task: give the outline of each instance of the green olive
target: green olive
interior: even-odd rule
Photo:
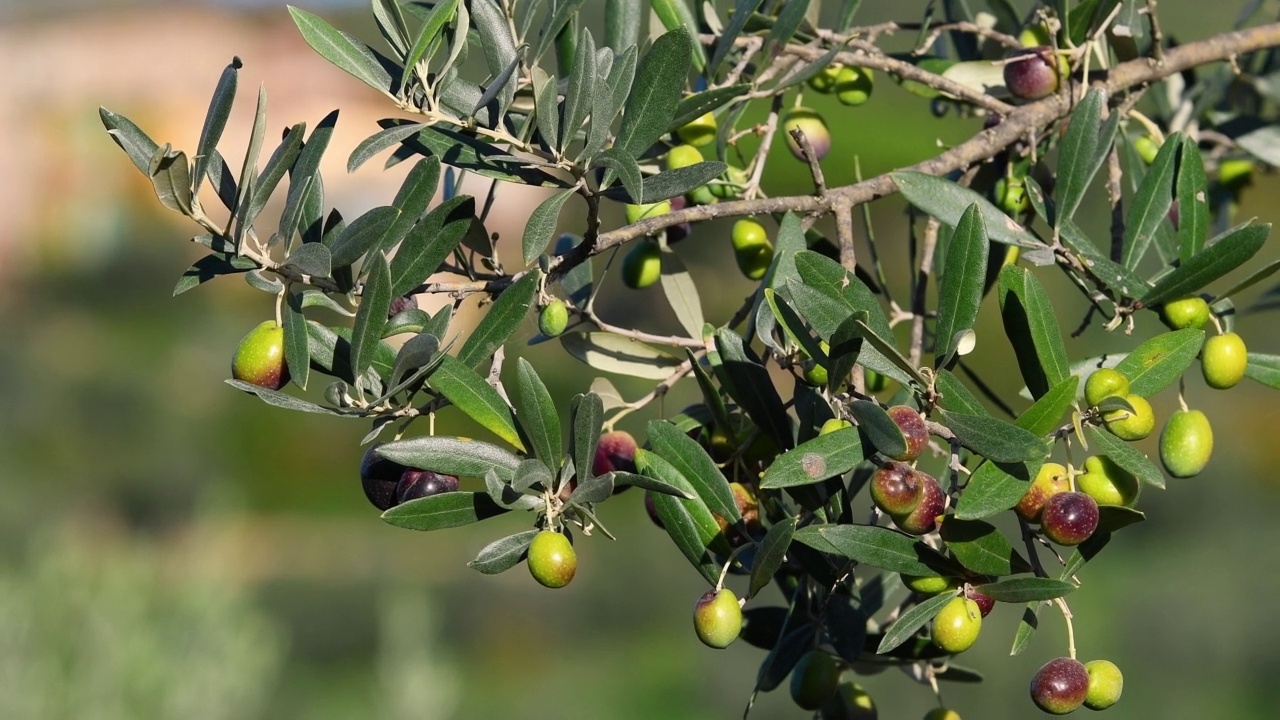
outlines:
[[[656,241],[648,238],[640,242],[623,257],[621,273],[624,284],[633,289],[643,289],[654,285],[661,278],[661,250]]]
[[[563,300],[555,299],[543,307],[539,314],[538,323],[540,332],[547,337],[556,337],[562,334],[567,327],[569,315],[567,306]]]
[[[718,592],[713,590],[704,594],[695,605],[694,616],[695,631],[699,639],[710,648],[723,649],[733,643],[741,632],[743,617],[740,605],[734,593],[727,588],[721,588]]]
[[[1085,472],[1076,478],[1077,489],[1090,496],[1100,505],[1132,507],[1140,494],[1140,484],[1136,477],[1118,466],[1107,457],[1091,456],[1084,461]]]
[[[1089,677],[1088,688],[1084,702],[1085,706],[1093,710],[1105,710],[1119,701],[1123,691],[1123,676],[1119,668],[1112,662],[1105,660],[1095,660],[1084,664]]]
[[[1162,432],[1160,440],[1160,458],[1163,465],[1170,475],[1180,478],[1192,477],[1200,473],[1210,460],[1213,449],[1213,434],[1211,425],[1204,413],[1198,410],[1178,410],[1170,416]]]
[[[871,96],[874,86],[874,74],[870,68],[847,66],[839,71],[835,86],[838,101],[847,106],[857,106],[865,103]]]
[[[1218,389],[1227,389],[1236,385],[1244,377],[1248,362],[1248,353],[1242,338],[1234,332],[1229,332],[1206,339],[1201,356],[1202,371],[1206,383],[1211,387]]]
[[[561,588],[569,584],[576,572],[576,554],[568,538],[559,532],[545,530],[536,534],[528,549],[527,562],[530,572],[536,581],[548,588]]]
[[[1187,297],[1167,302],[1161,307],[1161,315],[1166,325],[1175,330],[1186,329],[1201,329],[1208,323],[1210,316],[1210,309],[1207,302],[1203,298],[1196,296]]]
[[[835,90],[838,76],[841,70],[841,66],[835,64],[831,64],[821,70],[808,80],[808,86],[820,94],[829,94]]]
[[[1151,165],[1154,161],[1159,151],[1160,146],[1154,139],[1147,135],[1142,135],[1134,140],[1133,145],[1136,152],[1146,165]]]
[[[290,378],[285,359],[283,328],[274,321],[270,320],[261,323],[248,333],[240,342],[234,354],[232,364],[232,377],[237,380],[273,390],[278,390],[288,383]]]
[[[1129,394],[1124,398],[1134,410],[1132,412],[1122,408],[1103,413],[1103,418],[1106,428],[1119,438],[1128,441],[1140,440],[1150,435],[1154,429],[1156,420],[1153,409],[1146,399],[1134,394]]]
[[[713,114],[708,112],[678,129],[677,134],[682,141],[696,147],[702,147],[711,144],[715,139],[717,131],[717,123]]]
[[[947,603],[933,620],[931,635],[933,643],[941,649],[950,654],[958,654],[970,648],[978,638],[982,623],[982,616],[978,604],[970,599],[957,596]]]
[[[798,706],[806,710],[816,710],[824,706],[834,695],[838,686],[841,669],[835,658],[826,652],[812,651],[802,657],[792,670],[790,688],[792,698]]]
[[[628,204],[625,211],[628,224],[632,224],[641,220],[656,217],[667,214],[671,211],[671,203],[667,199],[656,203],[634,205]]]
[[[1123,397],[1129,395],[1130,381],[1123,373],[1111,368],[1102,368],[1091,373],[1085,383],[1084,396],[1088,407],[1095,407],[1105,399],[1111,397]]]

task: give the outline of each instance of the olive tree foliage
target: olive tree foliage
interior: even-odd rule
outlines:
[[[1075,489],[1085,454],[1103,457],[1116,476],[1161,489],[1166,481],[1159,463],[1125,440],[1122,422],[1142,415],[1143,398],[1180,386],[1210,336],[1232,332],[1236,294],[1275,273],[1280,264],[1248,265],[1268,239],[1269,226],[1230,218],[1254,162],[1274,163],[1278,24],[1253,24],[1252,2],[1233,32],[1174,45],[1162,36],[1155,3],[1125,0],[947,3],[916,20],[859,26],[857,0],[605,1],[602,29],[582,21],[583,0],[372,1],[380,42],[358,39],[302,8],[288,8],[303,38],[325,59],[387,97],[387,119],[348,155],[349,172],[386,152],[385,166],[413,163],[394,199],[350,220],[327,205],[319,166],[339,114],[291,126],[269,152],[264,88],[242,168],[230,168],[217,147],[237,92],[238,58],[223,71],[194,151],[159,144],[123,116],[103,108],[101,121],[168,208],[193,220],[208,253],[180,276],[174,295],[230,274],[273,296],[292,389],[227,381],[278,408],[366,421],[383,460],[464,478],[463,488],[395,504],[381,516],[396,527],[433,531],[488,520],[498,537],[469,564],[487,574],[521,564],[537,530],[610,536],[601,506],[628,485],[643,488],[671,542],[715,590],[742,574],[747,641],[765,651],[754,691],[773,690],[808,652],[821,649],[855,672],[899,665],[925,685],[981,680],[929,639],[928,622],[955,596],[1026,604],[1013,652],[1030,642],[1042,609],[1056,606],[1070,622],[1067,599],[1080,585],[1077,574],[1123,528],[1146,518],[1131,502],[1103,503],[1088,538],[1076,546],[1051,542],[1035,523],[1013,512],[1056,449],[1069,455],[1066,482]],[[835,188],[824,181],[822,129],[788,133],[788,108],[840,78],[836,66],[877,73],[919,96],[920,113],[987,118],[983,131],[916,165]],[[774,229],[754,291],[731,317],[707,317],[676,242],[711,219],[751,216]],[[657,248],[660,287],[685,334],[662,336],[608,323],[594,309],[604,263],[639,244]],[[944,498],[920,524],[854,503],[890,458],[911,458],[911,437],[886,409],[903,404],[919,411],[930,438],[916,469],[937,474]],[[503,345],[540,306],[567,304],[569,331],[548,338],[599,375],[588,394],[555,399],[528,361],[504,362]],[[1001,321],[1026,387],[1023,397],[996,397],[965,362],[982,299],[996,292]],[[678,382],[697,385],[702,402],[649,422],[633,461],[597,474],[597,441],[623,416],[644,408]],[[910,294],[894,298],[879,259],[893,239],[876,238],[866,205],[898,192],[912,206]],[[1209,304],[1209,323],[1164,316],[1173,329],[1107,358],[1074,353],[1064,329],[1125,334],[1141,323],[1159,323],[1169,303],[1197,297]],[[1005,87],[1006,67],[1029,33],[1062,68],[1043,98],[1026,101]],[[512,183],[551,188],[519,237],[494,238],[484,225]],[[761,183],[769,154],[790,152],[807,166],[813,189],[794,196],[767,197]],[[1090,304],[1087,317],[1059,317],[1040,282],[1047,273],[1062,273]],[[452,404],[493,435],[487,442],[442,436],[425,419]],[[1085,194],[1097,186],[1110,202],[1110,237],[1093,235],[1077,221]],[[1129,389],[1085,401],[1085,379],[1100,367],[1117,369]],[[1280,387],[1280,357],[1249,354],[1243,372],[1254,381]],[[607,374],[652,379],[654,391],[627,401],[608,383]],[[658,205],[623,227],[603,226],[608,204]],[[487,310],[474,329],[450,327],[455,309],[480,298]],[[699,144],[704,161],[674,165],[663,158],[685,140]],[[902,580],[918,576],[946,578],[940,596],[907,591]],[[430,315],[405,297],[447,295],[455,302]],[[458,194],[467,175],[491,182],[484,198]],[[261,214],[271,197],[284,197],[279,218]],[[906,36],[915,49],[890,53],[881,47]]]

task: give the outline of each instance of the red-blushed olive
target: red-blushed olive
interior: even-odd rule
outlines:
[[[665,161],[665,166],[667,170],[674,170],[694,165],[703,161],[703,156],[701,152],[697,147],[687,144],[682,144],[672,147],[668,152]]]
[[[831,142],[830,132],[821,114],[812,108],[796,107],[786,112],[783,118],[782,130],[791,153],[798,159],[805,160],[805,155],[800,145],[791,134],[793,130],[798,130],[805,136],[813,150],[816,160],[822,160],[830,150]]]
[[[1084,705],[1088,708],[1094,710],[1105,710],[1119,701],[1123,691],[1123,675],[1118,667],[1112,662],[1105,660],[1094,660],[1084,664],[1089,676],[1089,682]]]
[[[616,430],[602,434],[599,438],[592,469],[593,475],[599,476],[614,471],[636,472],[635,459],[635,454],[637,447],[634,437],[629,432]]]
[[[836,82],[841,70],[841,66],[833,64],[822,69],[808,80],[808,86],[820,94],[830,94],[835,90]]]
[[[555,589],[564,587],[571,581],[576,573],[576,554],[568,538],[559,532],[545,530],[538,533],[534,538],[528,549],[527,562],[530,572],[536,581],[546,587]]]
[[[400,464],[382,457],[375,452],[384,443],[374,443],[365,452],[360,463],[360,473],[362,488],[367,498],[378,510],[385,511],[397,504],[397,487],[403,474],[408,468]]]
[[[916,593],[923,595],[936,595],[956,588],[959,582],[954,578],[942,576],[918,576],[905,574],[901,576],[905,586]]]
[[[846,680],[839,683],[835,692],[830,700],[819,710],[819,717],[823,720],[878,720],[878,712],[873,699],[861,686],[851,681]]]
[[[839,71],[835,86],[838,101],[847,106],[858,106],[868,101],[874,89],[874,72],[869,68],[850,66],[846,66]]]
[[[406,468],[402,474],[396,488],[396,498],[398,503],[403,503],[410,500],[433,496],[438,494],[457,491],[459,487],[459,481],[457,477],[450,475],[412,468]]]
[[[396,297],[392,299],[388,309],[388,318],[394,317],[400,313],[410,309],[418,309],[419,306],[415,296],[411,294]]]
[[[1084,703],[1089,687],[1089,674],[1085,666],[1075,659],[1063,657],[1052,660],[1041,667],[1033,677],[1030,686],[1030,694],[1033,701],[1044,712],[1056,715],[1067,714],[1077,709]]]
[[[1100,505],[1133,507],[1140,493],[1140,483],[1134,475],[1121,468],[1108,458],[1103,456],[1091,456],[1085,460],[1085,472],[1076,478],[1077,489],[1093,498]]]
[[[733,482],[729,484],[744,525],[749,532],[754,532],[761,529],[758,500],[754,492],[749,487],[738,482]]]
[[[1043,507],[1049,498],[1056,494],[1070,489],[1067,470],[1062,464],[1047,462],[1042,465],[1035,478],[1029,485],[1022,498],[1014,508],[1016,513],[1025,521],[1031,523],[1036,523],[1040,522]]]
[[[1062,77],[1062,62],[1052,47],[1041,46],[1016,52],[1004,66],[1004,79],[1006,87],[1013,96],[1025,100],[1038,100],[1058,91]]]
[[[1201,367],[1206,384],[1215,389],[1228,389],[1238,384],[1245,375],[1248,359],[1246,346],[1241,337],[1233,331],[1208,338],[1205,342],[1201,355]]]
[[[943,606],[933,620],[931,628],[931,639],[936,646],[950,654],[956,654],[966,651],[977,641],[982,623],[982,615],[979,607],[974,601],[964,597],[957,596]]]
[[[684,142],[695,147],[703,147],[714,142],[717,132],[717,123],[713,114],[708,112],[683,126],[677,130],[677,136]]]
[[[986,594],[982,593],[980,589],[971,586],[966,589],[966,596],[977,604],[981,614],[984,618],[989,615],[993,609],[995,604],[995,600]]]
[[[929,475],[913,469],[914,474],[918,476],[921,490],[920,501],[912,511],[904,515],[891,515],[895,524],[906,533],[914,535],[922,535],[933,531],[937,528],[938,517],[944,513],[946,496],[936,479]]]
[[[903,453],[891,459],[900,461],[911,462],[918,458],[928,443],[929,433],[924,420],[915,408],[903,405],[889,407],[886,412],[898,427],[906,441],[906,448]]]
[[[1127,376],[1119,371],[1112,368],[1100,368],[1089,375],[1085,383],[1084,396],[1088,407],[1095,407],[1103,400],[1110,397],[1124,397],[1130,394],[1130,382]]]
[[[654,203],[633,205],[628,203],[625,208],[625,214],[628,224],[636,223],[641,220],[657,217],[667,214],[671,211],[671,203],[667,200]]]
[[[634,289],[644,289],[657,283],[661,276],[661,250],[656,241],[646,238],[635,245],[624,257],[622,263],[621,274],[624,284],[628,287]]]
[[[908,514],[919,505],[922,495],[922,482],[923,474],[915,472],[909,465],[899,462],[890,462],[877,469],[870,480],[870,495],[875,505],[882,511],[892,516]]]
[[[840,418],[831,418],[822,425],[819,432],[819,436],[831,434],[839,430],[852,427],[852,424],[847,420]]]
[[[539,330],[542,334],[548,337],[556,337],[562,334],[568,326],[569,312],[564,300],[556,299],[543,306],[539,314],[538,322]]]
[[[1161,308],[1161,316],[1166,325],[1174,330],[1203,328],[1209,321],[1211,312],[1208,303],[1202,298],[1198,296],[1190,296],[1166,302]]]
[[[685,222],[670,226],[665,229],[667,240],[669,245],[673,245],[682,241],[692,233],[692,224],[688,222]],[[685,209],[689,202],[686,196],[676,196],[669,200],[672,212]],[[706,190],[706,185],[700,188]]]
[[[815,650],[803,655],[793,669],[791,675],[790,690],[793,701],[801,708],[812,711],[820,709],[834,696],[839,683],[841,668],[836,659],[826,652]]]
[[[961,720],[959,713],[954,710],[946,708],[936,708],[931,710],[924,716],[923,720]]]
[[[1002,177],[996,183],[994,191],[998,206],[1008,215],[1015,218],[1028,212],[1032,207],[1030,198],[1026,191],[1025,182],[1020,178],[1008,178]]]
[[[1162,432],[1160,440],[1160,459],[1165,469],[1170,475],[1180,478],[1192,477],[1200,473],[1211,458],[1213,447],[1213,432],[1207,416],[1199,410],[1180,410],[1171,415]]]
[[[232,364],[232,375],[234,379],[272,390],[278,390],[288,383],[290,378],[284,355],[284,329],[274,321],[269,320],[261,323],[244,336],[234,354]]]
[[[1109,411],[1102,416],[1106,428],[1118,438],[1128,441],[1136,441],[1146,438],[1154,430],[1156,419],[1151,405],[1145,398],[1132,393],[1124,397],[1125,401],[1132,407],[1132,411],[1122,408]]]
[[[1087,494],[1076,491],[1060,492],[1050,498],[1045,504],[1041,518],[1041,524],[1044,535],[1054,542],[1066,546],[1075,546],[1087,540],[1097,529],[1100,516],[1097,502]]]
[[[697,636],[707,646],[718,649],[726,648],[736,640],[742,630],[743,618],[740,604],[732,591],[727,588],[722,588],[718,591],[710,590],[700,597],[695,606],[694,613],[694,625]]]

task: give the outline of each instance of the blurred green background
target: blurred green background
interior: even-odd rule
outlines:
[[[256,85],[266,82],[273,129],[344,108],[325,169],[330,198],[348,217],[389,200],[405,168],[344,173],[345,154],[392,109],[302,45],[280,2],[19,2],[0,8],[0,57],[12,71],[0,83],[0,328],[0,605],[0,718],[25,719],[226,718],[722,718],[742,715],[762,652],[741,642],[721,653],[703,648],[691,632],[689,614],[704,584],[644,516],[639,492],[609,502],[601,516],[620,539],[582,538],[578,577],[566,591],[546,592],[520,568],[492,579],[464,566],[487,541],[525,528],[526,517],[507,516],[473,527],[425,536],[385,526],[362,496],[356,472],[366,423],[271,409],[223,385],[234,344],[271,311],[271,299],[230,278],[170,300],[173,282],[196,254],[187,239],[195,230],[162,211],[146,184],[100,128],[97,105],[128,115],[161,142],[192,150],[216,77],[233,53],[244,58],[240,100],[222,148],[238,168]],[[1126,693],[1108,718],[1269,718],[1280,705],[1280,632],[1268,601],[1280,592],[1280,553],[1275,551],[1280,445],[1267,438],[1277,416],[1277,395],[1249,382],[1230,392],[1210,392],[1192,369],[1187,398],[1216,424],[1217,452],[1206,474],[1142,497],[1149,521],[1120,534],[1071,600],[1082,659],[1110,658],[1126,672]],[[855,155],[867,176],[927,157],[973,133],[979,121],[939,121],[923,102],[882,79],[873,102],[853,110],[813,97],[835,132],[825,171],[831,185],[852,181]],[[967,717],[999,720],[1037,716],[1024,688],[1039,664],[1066,651],[1061,616],[1046,610],[1039,634],[1023,656],[1007,657],[1021,607],[997,607],[964,663],[986,674],[984,685],[944,686],[945,698]],[[721,323],[751,289],[730,266],[727,226],[709,223],[678,248],[698,280],[709,319]],[[1021,386],[994,313],[985,308],[971,365],[1008,397]],[[614,323],[679,330],[659,291],[606,290],[601,312]],[[507,349],[532,359],[559,398],[586,390],[591,375],[551,344],[528,348],[532,323]],[[892,670],[864,680],[887,718],[918,718],[934,703],[928,689]],[[907,233],[900,199],[875,204],[873,220],[899,298],[906,289]],[[1235,8],[1210,14],[1194,0],[1161,2],[1166,32],[1188,40],[1228,28]],[[302,4],[366,38],[376,36],[363,7],[332,1]],[[1237,326],[1253,351],[1280,352],[1274,315],[1244,315]],[[1275,220],[1276,179],[1260,176],[1235,217]],[[1042,272],[1068,332],[1086,311],[1080,294],[1054,273]],[[782,151],[769,166],[770,193],[805,192],[805,170]],[[1135,341],[1095,326],[1068,347],[1074,358],[1130,347]],[[860,22],[917,18],[921,2],[867,2]],[[783,690],[761,696],[754,717],[802,717]],[[536,196],[500,195],[499,219],[525,217]],[[438,422],[441,433],[477,434],[447,411]],[[665,401],[673,413],[695,396],[683,383]],[[646,392],[643,383],[614,378],[628,400]],[[622,423],[636,432],[659,410],[654,406]],[[1139,317],[1138,337],[1161,330],[1148,313]],[[1162,415],[1176,406],[1171,390],[1152,403]],[[489,228],[509,237],[521,228],[500,221]],[[1094,231],[1105,232],[1106,214],[1099,202]]]

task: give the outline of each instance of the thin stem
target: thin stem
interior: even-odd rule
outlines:
[[[1054,602],[1060,609],[1066,623],[1068,638],[1068,654],[1070,658],[1074,660],[1077,656],[1073,624],[1072,620],[1073,616],[1065,601],[1061,598],[1057,598]]]

